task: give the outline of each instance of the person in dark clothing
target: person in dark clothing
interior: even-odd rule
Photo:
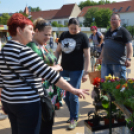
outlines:
[[[77,19],[73,18],[71,18],[68,23],[68,25],[69,31],[63,32],[60,37],[59,39],[59,43],[56,50],[55,54],[58,59],[59,57],[59,56],[62,52],[62,56],[61,65],[63,69],[62,73],[61,71],[61,76],[65,77],[69,77],[70,79],[69,83],[74,87],[77,88],[79,88],[81,84],[81,79],[83,83],[84,82],[87,81],[89,69],[90,57],[90,50],[89,41],[87,35],[81,32],[80,29]],[[66,92],[66,96],[64,99],[64,100],[66,103],[70,112],[70,119],[66,122],[70,122],[68,129],[73,129],[76,127],[79,113],[79,101],[77,96],[72,94],[68,92]]]
[[[107,32],[105,35],[105,39],[104,40],[105,43],[102,49],[101,55],[100,56],[97,61],[97,63],[100,63],[102,60],[101,71],[101,77],[104,78],[110,74],[115,76],[116,77],[122,78],[126,79],[126,67],[130,67],[131,65],[131,60],[133,48],[132,47],[132,39],[130,33],[123,27],[121,27],[120,22],[121,22],[119,14],[115,13],[113,14],[112,15],[110,20],[111,26],[111,27]]]

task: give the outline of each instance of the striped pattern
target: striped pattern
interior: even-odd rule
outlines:
[[[27,81],[31,83],[34,87],[36,90],[33,89],[21,80],[17,78],[17,77],[12,71],[8,69],[3,60],[1,53],[0,54],[0,88],[3,88],[1,98],[1,100],[10,103],[26,103],[35,102],[40,100],[39,95],[42,95],[43,93],[42,83],[42,78],[46,79],[47,80],[51,83],[54,84],[58,81],[60,77],[58,73],[50,68],[46,63],[45,65],[42,59],[41,61],[41,58],[30,48],[21,44],[17,43],[13,41],[9,41],[3,48],[3,51],[5,56],[6,62],[10,67],[12,70],[13,68],[15,72],[19,73],[19,75],[25,77]],[[38,93],[36,92],[37,90],[38,92]]]

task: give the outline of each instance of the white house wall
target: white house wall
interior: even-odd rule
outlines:
[[[119,13],[120,15],[121,21],[121,25],[126,24],[129,26],[130,26],[134,25],[134,12],[129,12],[125,13]],[[82,22],[83,24],[84,18],[84,17],[78,17],[78,19],[81,25]]]
[[[78,20],[80,24],[82,24],[83,27],[84,17],[78,17]]]
[[[134,12],[129,12],[127,13],[120,13],[120,17],[122,22],[120,23],[123,24],[128,24],[126,25],[130,26],[134,25]]]
[[[69,18],[65,18],[61,19],[53,19],[52,18],[51,23],[54,21],[55,21],[59,24],[60,21],[62,25],[66,25],[64,24],[65,20],[67,23],[69,20]]]

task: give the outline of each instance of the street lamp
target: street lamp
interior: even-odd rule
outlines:
[[[93,22],[93,26],[94,24],[95,18],[92,18]]]

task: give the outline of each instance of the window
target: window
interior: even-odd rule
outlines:
[[[115,12],[118,12],[118,9],[116,9]]]
[[[67,27],[68,22],[66,19],[64,22],[65,27],[66,25]]]
[[[123,7],[122,6],[119,10],[119,13],[121,11]]]
[[[131,6],[128,6],[126,10],[127,12],[129,10]]]
[[[58,24],[62,24],[62,22],[60,21],[58,21]]]
[[[121,25],[124,25],[125,23],[125,19],[121,19]]]
[[[115,9],[116,8],[113,8],[113,12]]]

